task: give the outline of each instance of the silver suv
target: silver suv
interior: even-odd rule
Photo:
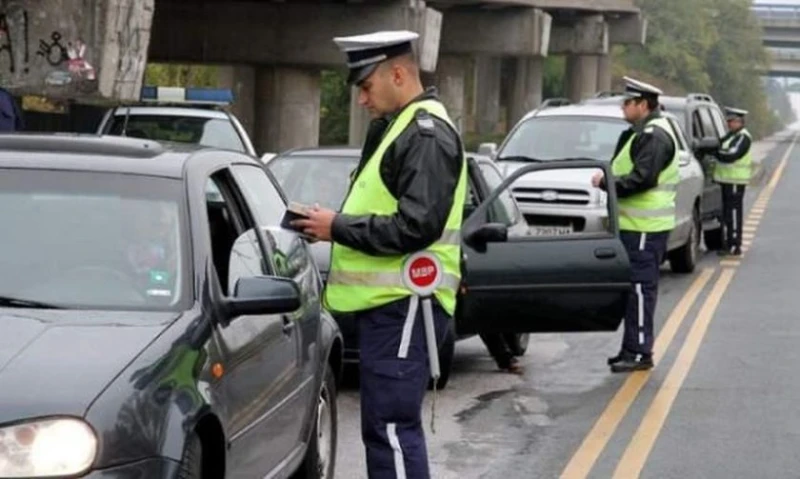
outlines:
[[[611,161],[620,134],[629,126],[623,117],[619,103],[586,103],[541,109],[531,112],[518,122],[498,149],[492,144],[483,144],[479,152],[491,154],[506,176],[529,162],[588,158],[603,161]],[[607,230],[606,193],[592,186],[590,181],[595,170],[577,169],[570,172],[559,170],[534,173],[521,177],[513,187],[512,192],[529,225],[532,234],[542,236],[591,234]],[[679,142],[680,178],[677,194],[677,225],[670,235],[668,242],[668,257],[673,271],[684,273],[693,272],[698,256],[702,227],[701,218],[704,178],[703,168],[694,155],[674,115],[664,113]]]

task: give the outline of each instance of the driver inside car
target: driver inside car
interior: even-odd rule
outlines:
[[[149,300],[167,301],[173,297],[176,281],[177,264],[175,248],[176,218],[168,208],[161,206],[154,207],[149,201],[144,207],[138,205],[134,207],[130,218],[131,232],[126,249],[126,262],[141,294]]]

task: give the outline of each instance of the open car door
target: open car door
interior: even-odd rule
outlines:
[[[607,179],[612,178],[607,163],[589,160],[570,160],[525,165],[509,176],[483,201],[464,223],[462,230],[465,259],[463,282],[457,315],[457,334],[492,333],[523,333],[616,331],[622,320],[630,287],[630,266],[627,254],[619,237],[616,196],[613,188],[607,193],[608,223],[607,230],[599,233],[581,233],[564,236],[533,236],[524,227],[522,232],[499,213],[503,201],[513,200],[510,194],[511,185],[521,176],[545,170],[574,169],[595,169],[602,172]]]

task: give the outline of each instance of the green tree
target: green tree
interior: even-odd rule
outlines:
[[[144,84],[150,86],[193,87],[217,87],[219,82],[217,68],[212,65],[196,65],[165,63],[151,63],[147,65]]]
[[[346,76],[344,72],[336,70],[324,70],[322,75],[320,126],[319,141],[320,145],[341,145],[348,143],[349,129],[350,89],[346,83]]]

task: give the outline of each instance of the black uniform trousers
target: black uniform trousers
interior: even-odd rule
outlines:
[[[657,304],[658,286],[660,265],[665,255],[669,232],[648,233],[628,231],[621,231],[621,239],[630,259],[631,269],[631,288],[628,299],[624,322],[624,332],[622,350],[627,353],[643,357],[651,357],[653,345],[653,318]]]
[[[723,207],[723,219],[725,235],[725,249],[740,248],[742,243],[743,213],[744,206],[743,201],[746,185],[740,184],[736,184],[720,183],[722,191]]]
[[[368,474],[369,479],[428,479],[430,475],[421,410],[430,375],[427,345],[424,328],[422,304],[415,296],[356,314],[359,330],[361,418],[362,439],[365,445]],[[450,317],[434,298],[433,311],[437,345],[441,344],[445,338]]]

